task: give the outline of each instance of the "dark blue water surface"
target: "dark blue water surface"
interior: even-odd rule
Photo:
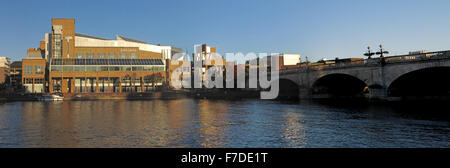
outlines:
[[[404,108],[405,106],[398,106],[357,103],[350,105],[342,105],[342,103],[292,102],[249,100],[230,101],[226,100],[211,100],[179,99],[177,100],[157,100],[135,101],[120,100],[43,102],[8,102],[0,103],[0,147],[293,147],[297,148],[310,147],[450,147],[450,121],[445,113],[446,109],[422,106],[422,108]]]

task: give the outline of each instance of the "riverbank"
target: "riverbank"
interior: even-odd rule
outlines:
[[[189,90],[186,89],[182,90],[164,90],[149,92],[137,93],[71,93],[67,93],[63,94],[65,100],[152,100],[156,99],[167,100],[185,98],[208,99],[220,99],[231,100],[240,99],[259,98],[259,92],[252,91],[248,90],[238,90],[216,89],[201,89]],[[40,97],[46,94],[40,93],[27,94],[21,93],[15,94],[0,95],[0,101],[37,101],[39,97]]]
[[[114,93],[67,93],[63,94],[65,100],[152,100],[157,99],[166,100],[186,98],[203,99],[235,100],[246,99],[260,99],[260,91],[248,89],[184,89],[176,90],[165,89],[149,92]],[[315,101],[319,102],[323,101],[328,102],[338,102],[342,103],[349,102],[357,104],[386,104],[398,102],[414,103],[421,102],[446,103],[450,102],[450,96],[437,96],[411,97],[413,96],[405,97],[393,97],[389,99],[371,99],[367,97],[335,97],[319,98],[301,99],[294,97],[289,97],[287,98],[282,96],[276,100],[289,101]],[[12,93],[8,94],[0,94],[0,101],[37,101],[46,93],[30,93],[26,94],[22,93]]]

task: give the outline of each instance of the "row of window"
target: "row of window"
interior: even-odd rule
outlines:
[[[97,53],[96,55],[98,59],[116,59],[116,54],[114,53],[108,53],[107,55],[104,53]],[[119,53],[119,55],[118,59],[137,59],[137,54],[135,53]],[[94,59],[94,53],[76,53],[76,58],[79,59]]]
[[[44,83],[44,79],[42,78],[37,78],[35,79],[34,80],[34,84],[43,84]],[[33,78],[24,78],[24,84],[33,84]]]
[[[162,66],[52,66],[50,71],[57,72],[82,72],[86,71],[90,72],[101,71],[164,71],[164,67]]]
[[[131,65],[129,66],[138,65],[164,65],[163,61],[160,59],[54,59],[51,61],[51,65]]]
[[[120,87],[122,88],[122,92],[142,92],[144,87],[148,91],[154,89],[154,86],[162,84],[162,78],[157,78],[153,76],[145,77],[135,78],[133,85],[133,80],[129,77],[125,77],[121,78],[117,77],[106,78],[104,77],[97,80],[94,78],[76,78],[74,82],[74,86],[68,86],[70,91],[70,87],[74,87],[76,93],[89,92],[96,92],[96,88],[98,87],[98,92],[120,92]],[[62,87],[62,82],[61,78],[52,78],[53,87],[53,91],[60,92]]]
[[[44,72],[44,66],[42,65],[34,65],[34,73],[37,74],[43,74]],[[33,65],[24,65],[24,68],[23,73],[26,74],[33,74]]]

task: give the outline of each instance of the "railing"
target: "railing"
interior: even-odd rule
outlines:
[[[324,69],[343,68],[363,66],[376,66],[384,64],[404,63],[422,61],[434,60],[445,59],[450,59],[450,49],[449,51],[445,51],[431,52],[414,54],[385,57],[383,62],[383,58],[376,58],[360,60],[342,63],[314,63],[298,65],[294,67],[282,68],[280,69],[280,73],[287,73],[302,72],[308,70],[320,70]]]

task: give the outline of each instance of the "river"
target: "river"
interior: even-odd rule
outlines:
[[[402,106],[356,103],[343,105],[342,103],[297,102],[264,101],[260,100],[205,100],[188,98],[173,100],[147,100],[143,101],[115,100],[49,102],[27,101],[5,102],[0,103],[0,147],[156,147],[286,147],[290,148],[337,147],[450,147],[450,120],[443,108],[406,108]]]

